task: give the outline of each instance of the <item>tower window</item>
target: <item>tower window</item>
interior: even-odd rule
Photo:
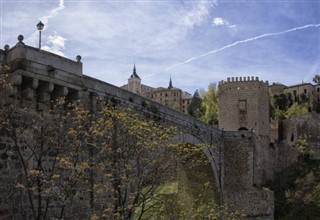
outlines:
[[[241,113],[246,113],[247,105],[247,104],[246,100],[239,100],[238,106],[240,114]]]

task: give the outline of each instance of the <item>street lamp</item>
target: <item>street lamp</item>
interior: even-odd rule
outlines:
[[[39,23],[36,25],[38,30],[39,30],[39,51],[41,48],[41,31],[43,30],[44,26],[44,25],[40,20]]]

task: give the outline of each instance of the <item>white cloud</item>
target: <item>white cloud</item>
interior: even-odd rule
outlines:
[[[154,45],[158,45],[162,46],[168,44],[177,42],[179,40],[184,38],[189,30],[193,29],[194,26],[199,25],[207,18],[210,12],[211,7],[213,7],[215,1],[206,1],[202,0],[192,5],[190,10],[189,8],[181,10],[174,17],[170,16],[166,22],[170,24],[170,20],[174,18],[174,23],[173,23],[163,31],[156,35],[152,43]]]
[[[58,15],[58,12],[64,9],[65,8],[64,4],[64,0],[60,0],[59,2],[59,6],[58,7],[51,10],[49,14],[42,17],[39,19],[45,24],[44,28],[47,28],[48,23],[49,19],[50,19]]]
[[[212,25],[217,27],[220,26],[225,26],[231,29],[236,29],[236,25],[228,23],[230,22],[220,17],[217,17],[213,19],[212,24]]]
[[[220,26],[225,25],[225,21],[221,18],[219,17],[215,17],[217,18],[214,18],[213,22],[212,22],[214,26]]]
[[[65,8],[64,4],[64,0],[59,0],[59,6],[49,11],[49,12],[47,15],[43,16],[40,18],[38,19],[44,24],[44,28],[43,31],[45,31],[48,27],[49,19],[51,19],[57,16],[59,12]],[[37,42],[39,33],[40,32],[36,31],[31,34],[27,38],[25,41],[27,44],[31,44],[36,45],[35,41],[36,42]],[[48,51],[52,52],[54,51],[58,51],[59,56],[60,55],[64,54],[59,50],[48,49]],[[52,38],[57,38],[56,32],[54,35],[55,36],[49,36],[49,40],[48,42],[52,42]],[[45,48],[52,48],[48,46],[46,47],[42,47]],[[52,45],[57,45],[53,43],[52,43]],[[65,38],[60,37],[63,39]],[[55,48],[57,47],[55,46],[54,46]],[[50,38],[51,37],[51,40]]]
[[[60,50],[64,50],[65,48],[65,41],[67,41],[67,39],[66,39],[61,36],[59,36],[55,31],[53,37],[51,34],[48,38],[47,44],[50,46],[46,46],[42,47],[42,49],[56,54],[61,56],[65,56],[65,54]]]

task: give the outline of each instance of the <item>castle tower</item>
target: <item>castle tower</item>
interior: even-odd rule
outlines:
[[[269,87],[268,82],[259,81],[258,77],[234,77],[227,79],[227,82],[223,81],[219,82],[218,93],[219,123],[219,128],[225,131],[229,131],[248,130],[253,132],[255,139],[255,144],[253,152],[248,160],[253,162],[253,166],[250,174],[254,185],[260,186],[273,179],[272,165],[272,151],[269,146],[270,142],[269,103]]]
[[[219,121],[219,128],[226,131],[251,130],[257,135],[268,136],[270,132],[269,123],[269,107],[268,82],[259,81],[259,77],[233,77],[227,79],[227,82],[223,81],[219,83],[218,93]]]
[[[130,91],[134,93],[141,94],[141,80],[137,73],[136,72],[136,68],[134,64],[133,72],[131,76],[129,77],[128,82],[128,91]]]

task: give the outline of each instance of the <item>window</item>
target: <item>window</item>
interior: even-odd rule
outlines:
[[[304,89],[304,94],[308,93],[307,92],[307,89]]]
[[[240,114],[241,113],[246,113],[247,104],[246,100],[239,100],[238,106]]]

